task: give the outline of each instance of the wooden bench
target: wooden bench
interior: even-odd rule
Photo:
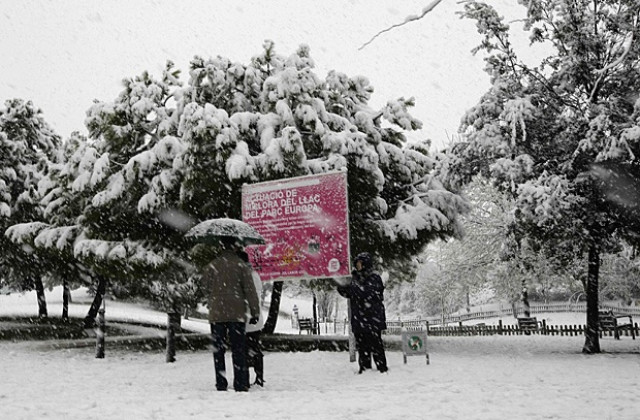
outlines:
[[[312,319],[308,318],[302,318],[298,320],[299,335],[300,333],[301,335],[302,331],[307,331],[308,335],[314,332],[314,327]]]
[[[629,330],[633,339],[635,340],[635,329],[633,324],[632,315],[616,315],[611,311],[599,311],[599,317],[598,321],[600,336],[602,336],[602,331],[613,331],[615,339],[620,339],[620,335],[619,331],[624,330]],[[617,320],[621,318],[629,318],[629,323],[619,324]]]
[[[541,322],[537,321],[537,317],[517,317],[518,326],[519,330],[529,334],[540,330]]]

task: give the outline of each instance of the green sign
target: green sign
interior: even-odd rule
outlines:
[[[414,351],[419,351],[423,346],[423,342],[420,336],[411,336],[408,340],[408,347]]]
[[[427,340],[427,331],[402,331],[402,349],[404,354],[409,355],[422,355],[426,354]]]
[[[425,355],[426,357],[427,364],[429,364],[429,355],[427,351],[427,331],[402,331],[402,347],[404,363],[407,364],[407,356]]]

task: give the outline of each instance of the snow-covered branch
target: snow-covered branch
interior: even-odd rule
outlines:
[[[377,33],[368,41],[361,46],[358,50],[361,50],[371,43],[379,36],[384,33],[392,30],[395,28],[403,26],[411,22],[416,21],[422,19],[425,15],[433,10],[442,0],[435,0],[423,9],[421,15],[411,15],[406,17],[402,23],[395,24],[387,28],[382,30]]]
[[[592,101],[601,83],[604,78],[607,71],[617,66],[622,63],[630,51],[633,44],[634,36],[632,31],[629,37],[625,43],[623,47],[624,48],[622,53],[614,62],[610,63],[601,69],[593,70],[594,74],[599,76],[590,94],[590,101]]]
[[[633,31],[632,33],[631,31],[630,36],[624,45],[624,49],[622,53],[618,59],[602,68],[603,69],[594,70],[595,75],[601,75],[610,69],[618,65],[623,62],[623,61],[630,51],[633,43],[634,37]]]
[[[432,180],[434,176],[432,173],[427,174],[421,178],[410,184],[408,185],[414,187],[415,187],[421,184],[425,183],[427,188],[430,188],[430,185]]]

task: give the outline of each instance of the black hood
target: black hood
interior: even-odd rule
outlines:
[[[354,265],[355,265],[357,261],[361,261],[363,266],[364,271],[365,270],[369,270],[373,268],[373,259],[371,255],[371,254],[365,252],[363,253],[358,254],[354,260]]]

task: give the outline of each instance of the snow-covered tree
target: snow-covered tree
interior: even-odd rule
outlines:
[[[520,294],[521,285],[514,290],[511,286],[512,277],[508,278],[502,275],[505,270],[505,258],[503,244],[513,218],[513,204],[509,197],[495,188],[483,177],[478,176],[463,188],[463,192],[472,210],[459,218],[465,235],[459,240],[437,241],[423,252],[422,258],[427,266],[416,279],[415,289],[419,291],[424,311],[429,314],[436,312],[443,314],[458,310],[464,306],[469,307],[476,299],[476,295],[486,299],[488,291],[511,302],[518,301]],[[520,275],[518,281],[522,280]]]
[[[444,323],[446,315],[455,311],[460,308],[460,304],[464,299],[465,290],[464,281],[458,271],[451,271],[447,270],[441,265],[441,261],[437,261],[433,259],[429,259],[421,266],[416,278],[416,288],[418,292],[419,300],[422,311],[428,315],[440,315],[442,324]]]
[[[37,292],[40,316],[47,316],[47,312],[42,275],[46,271],[42,260],[37,257],[32,248],[15,244],[4,233],[8,227],[16,224],[38,220],[43,216],[38,189],[38,183],[46,173],[50,163],[58,160],[57,152],[60,140],[43,118],[42,112],[29,101],[18,99],[6,100],[0,111],[0,233],[0,277],[14,288],[30,289],[35,288]]]
[[[623,242],[617,252],[608,254],[603,256],[601,269],[602,273],[600,293],[600,299],[619,299],[625,304],[629,304],[640,297],[640,282],[637,281],[640,274],[640,261],[637,255],[638,251],[636,247]]]
[[[241,64],[222,57],[192,60],[187,84],[182,87],[170,62],[159,81],[147,74],[124,81],[125,90],[112,102],[98,102],[89,110],[86,122],[90,135],[87,147],[76,149],[74,179],[50,186],[46,205],[53,209],[55,197],[67,190],[59,185],[70,185],[76,193],[87,194],[86,206],[74,217],[64,217],[46,222],[58,227],[80,225],[73,242],[74,256],[117,285],[128,288],[133,294],[156,298],[169,308],[185,301],[184,294],[194,293],[193,264],[198,260],[181,238],[185,230],[200,220],[222,217],[241,219],[241,184],[348,169],[351,247],[354,252],[371,251],[390,269],[411,266],[413,257],[432,240],[459,234],[457,215],[467,209],[464,199],[446,189],[430,174],[436,162],[427,154],[428,143],[407,145],[404,132],[419,128],[421,123],[408,113],[414,99],[394,99],[378,110],[367,105],[373,89],[366,77],[350,77],[332,70],[324,80],[316,75],[308,47],[302,46],[290,57],[277,56],[272,42],[266,41],[262,53],[252,58],[249,64]],[[276,283],[272,303],[278,300]],[[272,321],[278,312],[271,311]]]
[[[40,202],[44,209],[42,217],[39,221],[15,225],[8,229],[7,233],[14,242],[30,245],[41,260],[47,261],[47,269],[52,282],[63,285],[63,301],[68,303],[71,287],[87,286],[97,292],[86,322],[92,324],[99,308],[106,284],[106,278],[94,270],[92,266],[77,258],[74,251],[76,242],[87,237],[87,227],[80,224],[84,219],[84,210],[90,204],[94,194],[104,180],[103,169],[106,163],[104,157],[100,161],[100,145],[90,141],[75,131],[62,145],[62,161],[50,165],[48,173],[38,184],[38,190],[42,198]]]
[[[124,89],[113,103],[97,102],[88,110],[86,122],[91,141],[99,147],[83,172],[79,173],[75,181],[91,192],[91,198],[82,212],[81,224],[86,236],[74,243],[74,256],[90,263],[100,278],[107,278],[112,287],[133,296],[141,296],[157,301],[169,311],[182,310],[179,290],[189,290],[189,272],[185,272],[181,254],[182,233],[163,223],[163,217],[177,209],[180,184],[179,174],[180,166],[179,158],[185,150],[182,139],[177,137],[178,115],[175,107],[176,91],[180,84],[177,78],[179,74],[169,61],[159,81],[146,72],[137,77],[123,80]]]
[[[59,262],[53,269],[57,274],[86,283],[97,292],[86,319],[87,323],[92,323],[109,284],[112,291],[130,295],[155,298],[170,307],[175,305],[167,297],[173,296],[170,291],[183,277],[183,266],[176,268],[172,247],[183,232],[176,233],[160,221],[156,214],[144,210],[158,205],[158,197],[169,199],[164,193],[155,194],[156,189],[171,188],[173,156],[182,151],[179,139],[174,137],[176,124],[167,113],[174,112],[165,104],[173,95],[177,74],[169,62],[161,81],[155,81],[146,72],[136,78],[123,80],[124,89],[113,103],[96,103],[88,110],[86,122],[90,135],[89,140],[74,133],[64,146],[64,159],[60,164],[52,166],[49,176],[39,184],[45,214],[39,221],[12,227],[10,231],[12,241],[33,246],[41,255]]]
[[[601,256],[612,242],[638,231],[632,222],[637,216],[637,203],[627,201],[626,197],[607,195],[605,189],[612,184],[602,173],[617,175],[619,168],[637,168],[640,149],[640,103],[638,99],[640,84],[639,3],[635,1],[569,0],[529,0],[519,2],[527,6],[524,27],[530,34],[531,43],[546,43],[553,52],[536,67],[531,67],[520,61],[509,40],[509,27],[489,5],[474,1],[465,3],[463,16],[477,20],[477,28],[483,39],[478,49],[487,51],[487,69],[493,86],[464,117],[461,129],[463,140],[451,147],[448,160],[443,163],[442,170],[451,185],[464,184],[477,172],[491,177],[496,184],[513,195],[516,205],[514,233],[518,241],[527,238],[533,246],[546,246],[568,260],[576,260],[586,253],[588,264],[586,283],[587,305],[587,328],[584,353],[600,352],[598,333],[598,281]]]
[[[191,79],[182,96],[180,134],[187,145],[185,156],[185,180],[181,192],[185,210],[199,218],[222,217],[240,218],[240,187],[242,183],[263,181],[348,168],[351,246],[353,252],[370,251],[392,268],[405,266],[433,238],[455,236],[458,232],[456,216],[466,208],[462,199],[444,188],[430,173],[435,162],[427,155],[428,144],[406,146],[403,132],[419,128],[421,124],[407,112],[414,100],[401,98],[390,102],[376,111],[367,105],[373,89],[365,77],[353,77],[332,70],[323,81],[313,71],[314,64],[307,46],[302,46],[288,58],[276,55],[273,43],[266,41],[262,54],[255,57],[245,66],[220,57],[205,61],[197,57],[191,64]]]

